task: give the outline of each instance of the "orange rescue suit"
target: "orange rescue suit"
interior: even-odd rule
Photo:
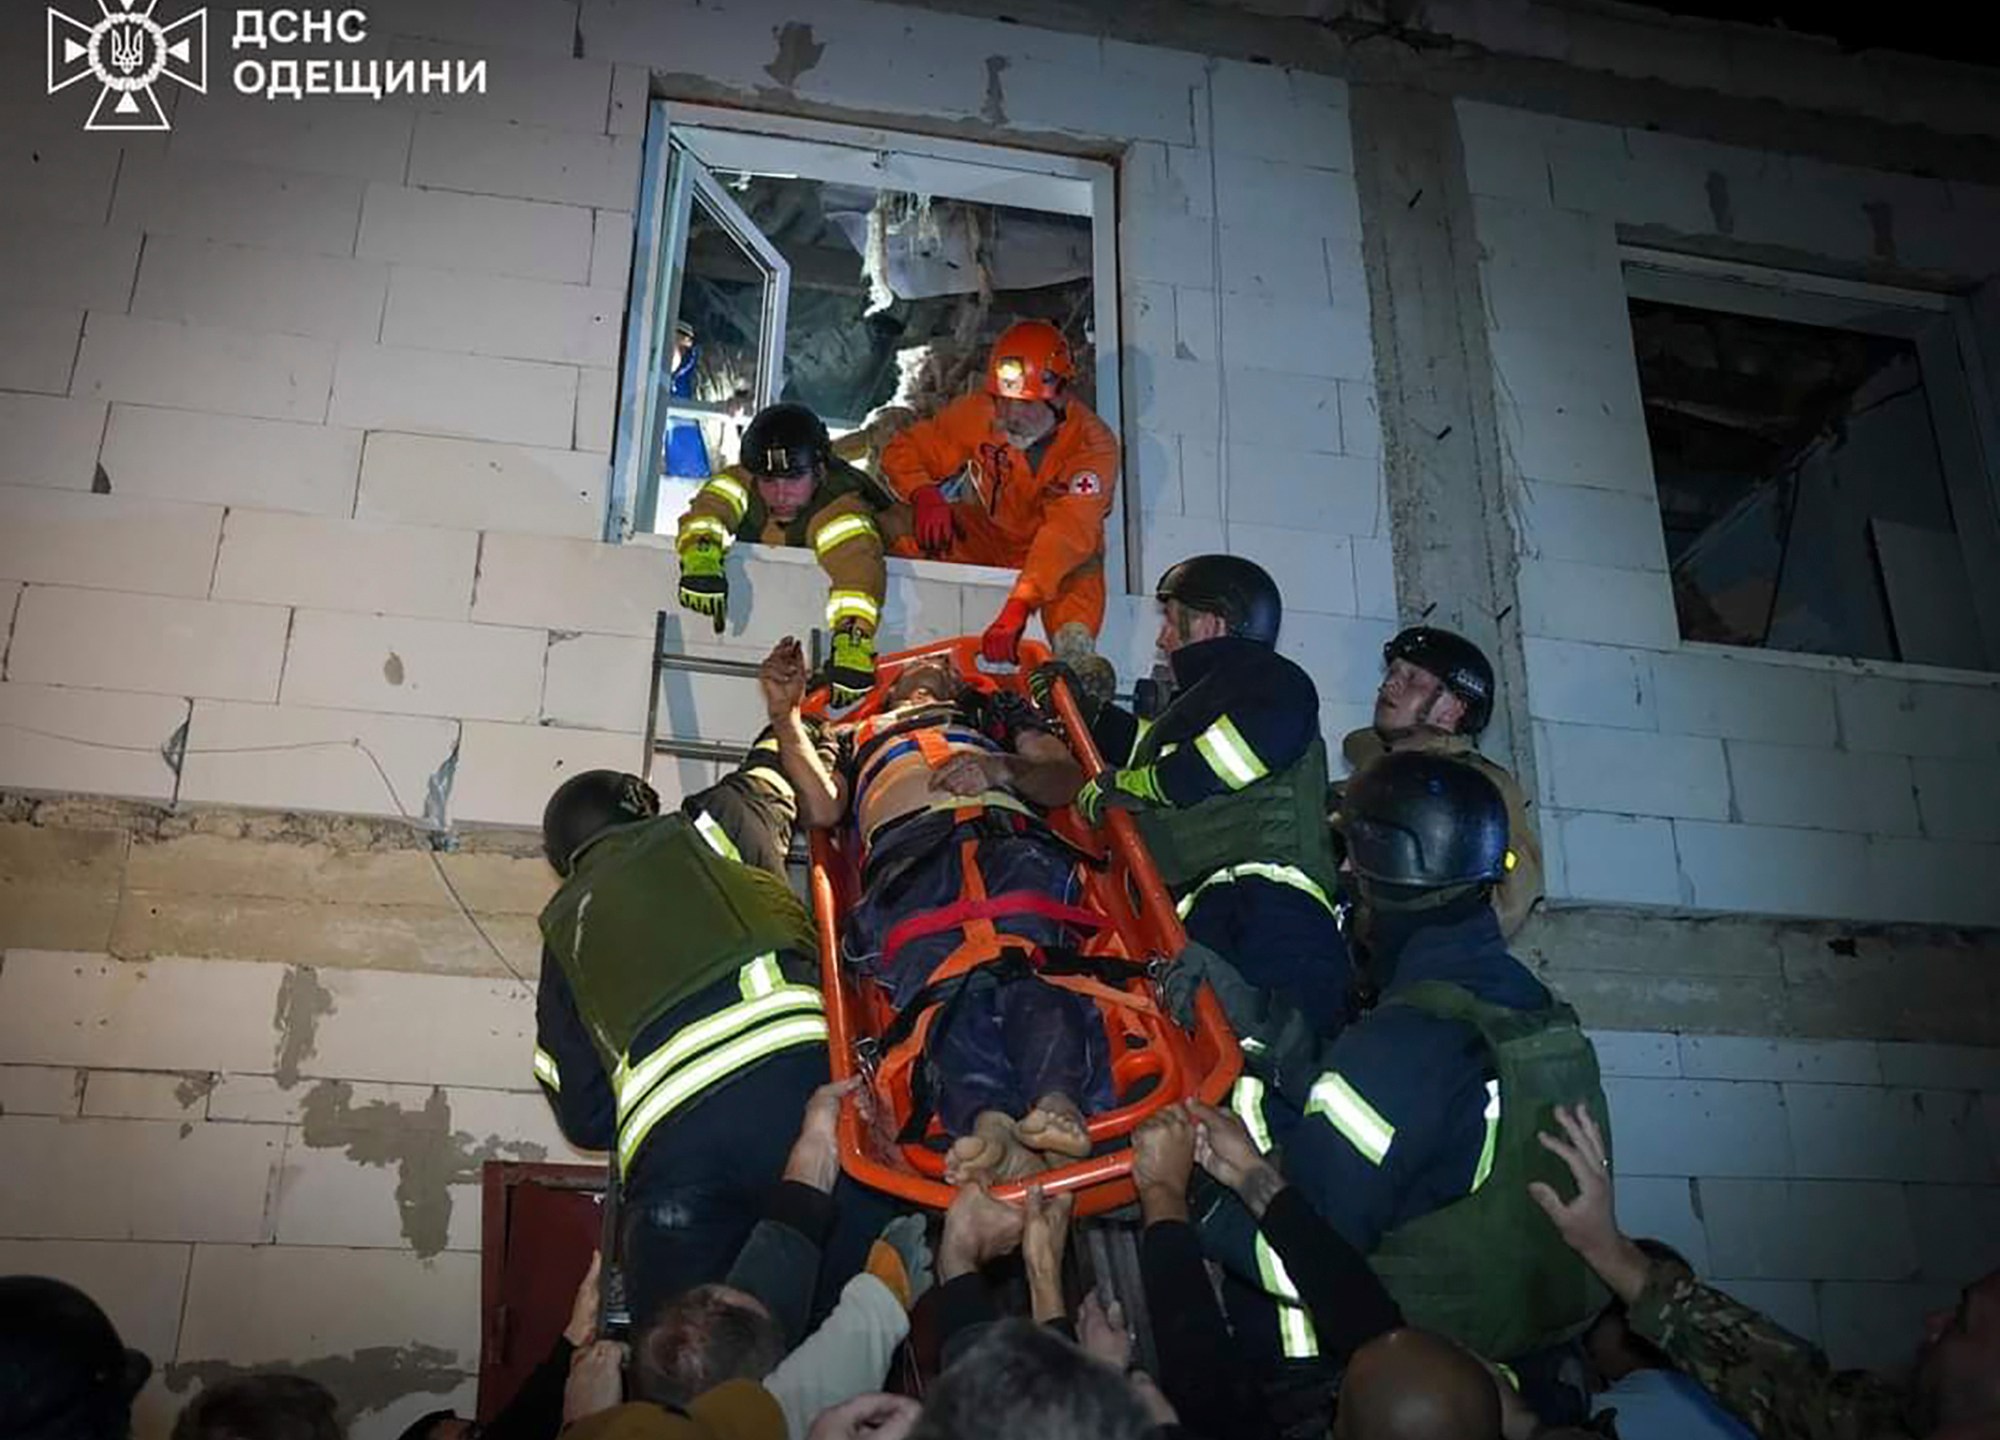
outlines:
[[[921,488],[963,474],[965,484],[947,488],[955,530],[953,545],[938,559],[1019,569],[1010,597],[1040,612],[1050,638],[1066,623],[1081,622],[1095,638],[1101,627],[1105,608],[1104,529],[1119,465],[1118,441],[1107,426],[1082,402],[1068,399],[1061,422],[1042,447],[1039,467],[1008,441],[997,423],[994,399],[976,392],[953,402],[934,416],[914,423],[893,438],[881,454],[881,476],[907,501]],[[897,539],[892,553],[909,556],[922,554],[912,538]]]

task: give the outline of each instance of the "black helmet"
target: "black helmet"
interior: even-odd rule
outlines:
[[[1385,644],[1383,653],[1385,666],[1399,658],[1434,675],[1465,704],[1465,713],[1459,732],[1473,737],[1482,732],[1491,717],[1495,684],[1494,669],[1485,654],[1471,641],[1453,632],[1426,626],[1406,628]]]
[[[1218,615],[1226,621],[1227,633],[1274,646],[1280,626],[1283,611],[1280,593],[1270,574],[1254,562],[1234,555],[1215,554],[1192,557],[1167,569],[1156,586],[1156,598],[1162,602],[1173,600],[1192,610]]]
[[[744,432],[740,450],[740,464],[754,476],[785,476],[798,474],[817,464],[824,464],[831,455],[831,441],[825,424],[810,408],[792,403],[773,404],[758,412]]]
[[[151,1364],[141,1352],[127,1349],[102,1309],[80,1290],[59,1280],[30,1276],[0,1278],[0,1434],[17,1440],[124,1440],[129,1433],[131,1400],[151,1374]]]
[[[1507,872],[1509,837],[1506,805],[1497,787],[1469,763],[1444,755],[1417,751],[1390,752],[1347,782],[1339,820],[1352,870],[1364,883],[1425,892],[1501,881]]]
[[[605,769],[597,769],[578,773],[559,786],[546,805],[543,818],[544,853],[559,874],[569,876],[579,853],[607,830],[657,816],[661,802],[652,788],[636,775]]]

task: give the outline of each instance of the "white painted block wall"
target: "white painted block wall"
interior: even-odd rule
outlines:
[[[1565,899],[1774,914],[1973,925],[2000,924],[2000,830],[1986,801],[2000,792],[2000,677],[1682,643],[1677,635],[1617,249],[1621,233],[1658,243],[1765,245],[1815,257],[1831,269],[1877,259],[1878,236],[1866,206],[1889,205],[1896,261],[1909,268],[1977,278],[1990,272],[1998,240],[1989,191],[1460,101],[1458,112],[1475,212],[1520,565],[1519,591],[1553,895]]]

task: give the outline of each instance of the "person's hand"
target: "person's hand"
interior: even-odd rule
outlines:
[[[949,550],[955,537],[955,527],[950,505],[938,484],[931,484],[918,489],[911,497],[913,512],[913,537],[925,555],[935,558]]]
[[[1128,1381],[1155,1428],[1178,1427],[1181,1421],[1178,1413],[1150,1374],[1143,1370],[1133,1370],[1128,1373]]]
[[[828,1192],[832,1190],[840,1171],[837,1128],[842,1099],[861,1091],[862,1077],[855,1075],[817,1087],[807,1101],[798,1134],[790,1153],[783,1177]]]
[[[995,619],[984,632],[982,638],[982,657],[991,664],[1000,665],[1019,664],[1019,643],[1033,611],[1027,602],[1014,598],[1009,598]]]
[[[786,636],[777,643],[759,666],[758,679],[769,721],[777,721],[797,712],[803,700],[806,686],[807,667],[803,649],[796,637]]]
[[[728,584],[724,566],[722,547],[709,540],[694,540],[679,552],[680,568],[678,599],[683,608],[712,618],[714,631],[719,634],[725,628],[728,596]]]
[[[1122,1372],[1130,1363],[1134,1339],[1127,1327],[1122,1306],[1114,1296],[1108,1297],[1101,1288],[1091,1291],[1084,1299],[1078,1311],[1076,1327],[1079,1346],[1087,1353]]]
[[[1553,1112],[1564,1137],[1542,1132],[1537,1137],[1542,1146],[1563,1160],[1577,1184],[1577,1195],[1566,1202],[1544,1181],[1531,1182],[1529,1194],[1550,1218],[1567,1244],[1628,1304],[1636,1301],[1648,1275],[1649,1261],[1617,1227],[1608,1149],[1602,1134],[1586,1106],[1556,1106]]]
[[[1027,684],[1030,697],[1040,709],[1049,714],[1054,714],[1053,690],[1055,682],[1061,680],[1084,714],[1086,722],[1093,718],[1090,712],[1094,707],[1074,669],[1068,663],[1058,660],[1049,660],[1030,671]]]
[[[563,1337],[576,1349],[581,1350],[594,1339],[598,1325],[600,1297],[601,1251],[593,1251],[588,1268],[575,1294],[569,1321],[563,1332]]]
[[[1061,1270],[1075,1197],[1069,1192],[1050,1197],[1040,1184],[1032,1184],[1028,1191],[1021,1249],[1028,1277],[1033,1315],[1039,1323],[1060,1319],[1065,1313]]]
[[[1107,769],[1086,781],[1071,804],[1087,825],[1094,827],[1101,825],[1106,811],[1112,809],[1135,811],[1155,808],[1163,803],[1152,766]]]
[[[1177,1104],[1157,1111],[1133,1131],[1133,1174],[1147,1223],[1156,1219],[1187,1218],[1186,1194],[1195,1159],[1196,1127],[1186,1110]]]
[[[858,1396],[821,1412],[807,1432],[807,1440],[901,1440],[911,1432],[921,1412],[921,1404],[912,1398],[884,1393]]]
[[[572,1359],[564,1390],[563,1415],[565,1426],[619,1405],[623,1400],[623,1369],[627,1356],[627,1346],[615,1341],[599,1340],[577,1351]]]
[[[961,796],[979,795],[1006,782],[1006,756],[974,751],[960,751],[931,774],[930,788]]]
[[[1283,1186],[1283,1181],[1258,1148],[1244,1121],[1233,1113],[1191,1099],[1188,1108],[1196,1120],[1195,1157],[1206,1172],[1238,1193],[1255,1216],[1261,1218],[1271,1199]]]
[[[984,1184],[961,1185],[946,1215],[937,1257],[937,1270],[940,1281],[948,1281],[973,1271],[1021,1246],[1025,1217],[1022,1209],[995,1198]]]

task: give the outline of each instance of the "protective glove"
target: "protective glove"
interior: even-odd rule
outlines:
[[[834,632],[828,673],[835,707],[851,705],[866,697],[874,688],[876,669],[873,636],[852,625]]]
[[[684,609],[712,617],[715,633],[721,633],[725,625],[729,585],[724,570],[722,549],[711,541],[696,540],[680,552],[679,603]]]
[[[1040,709],[1050,715],[1054,714],[1052,695],[1054,682],[1058,679],[1065,682],[1086,726],[1095,723],[1103,703],[1097,695],[1087,690],[1075,670],[1068,663],[1053,659],[1037,667],[1028,677],[1028,687],[1031,697]]]
[[[1019,656],[1019,642],[1032,613],[1031,607],[1022,600],[1010,598],[982,637],[982,655],[991,664],[1017,664]]]
[[[1160,982],[1169,1013],[1181,1026],[1193,1026],[1195,1019],[1195,996],[1205,982],[1214,993],[1239,1040],[1254,1036],[1263,1022],[1263,997],[1230,962],[1209,948],[1191,939],[1168,965]]]
[[[1106,809],[1136,811],[1155,808],[1166,803],[1158,790],[1154,771],[1148,767],[1107,769],[1086,782],[1072,802],[1073,807],[1086,824],[1094,828],[1101,825]]]
[[[914,538],[925,554],[934,557],[941,555],[950,548],[955,537],[955,529],[950,506],[938,484],[931,484],[918,489],[912,497]]]

